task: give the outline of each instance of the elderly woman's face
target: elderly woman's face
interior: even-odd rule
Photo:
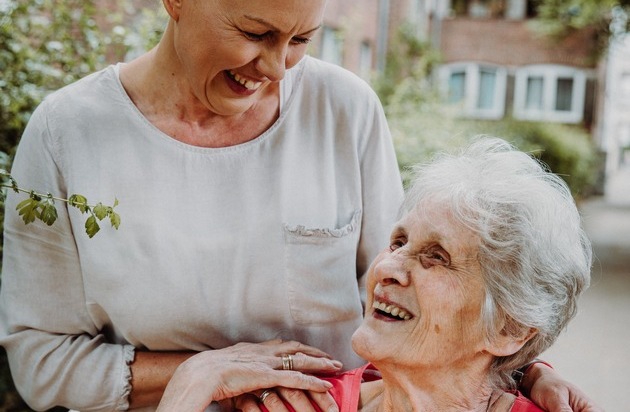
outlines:
[[[230,115],[242,113],[252,107],[265,93],[268,86],[282,79],[286,70],[294,66],[305,54],[308,43],[322,23],[326,0],[181,0],[171,16],[175,22],[174,46],[175,51],[189,81],[192,93],[209,109],[217,114]]]
[[[483,282],[477,257],[479,241],[475,234],[455,221],[441,204],[424,202],[420,207],[399,221],[392,232],[390,246],[375,259],[367,275],[367,304],[365,320],[353,336],[353,346],[356,352],[369,361],[377,363],[390,362],[399,366],[442,366],[462,363],[477,353],[485,350],[485,342],[480,314],[484,296]]]

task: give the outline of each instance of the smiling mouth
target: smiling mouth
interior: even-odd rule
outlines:
[[[389,318],[395,320],[410,320],[413,316],[403,309],[391,304],[387,304],[382,302],[375,301],[373,303],[372,307],[375,311],[381,315]]]
[[[261,86],[262,82],[257,82],[250,80],[244,78],[238,74],[230,70],[225,71],[227,72],[228,77],[238,83],[242,86],[251,91],[255,91],[256,90]]]

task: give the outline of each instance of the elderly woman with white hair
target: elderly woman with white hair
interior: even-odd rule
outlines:
[[[417,168],[415,179],[407,194],[402,217],[391,232],[390,245],[373,261],[367,276],[367,304],[364,321],[352,337],[353,350],[370,363],[364,367],[323,379],[333,385],[331,391],[341,411],[534,411],[541,410],[517,391],[512,375],[516,368],[531,361],[551,345],[576,312],[577,297],[589,285],[592,254],[590,244],[581,226],[580,216],[567,185],[533,158],[497,138],[479,138],[458,155],[441,155],[432,162]],[[262,388],[262,384],[275,380],[281,387],[283,374],[299,374],[295,371],[259,372],[236,362],[232,370],[213,371],[214,375],[189,391],[190,385],[185,366],[175,374],[162,401],[161,410],[200,410],[211,401]],[[268,396],[262,396],[261,409],[282,410],[264,402]],[[192,358],[191,365],[207,367],[206,361]],[[314,386],[313,377],[304,375],[305,386]]]

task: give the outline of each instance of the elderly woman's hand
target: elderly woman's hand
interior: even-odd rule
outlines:
[[[240,343],[230,347],[218,350],[208,350],[195,355],[180,365],[168,384],[157,410],[161,412],[175,411],[180,412],[202,412],[212,401],[220,401],[249,393],[261,394],[265,389],[280,387],[312,392],[314,394],[325,394],[332,384],[303,372],[319,372],[330,373],[338,371],[341,367],[340,363],[331,359],[327,354],[315,348],[293,341],[285,342],[276,340],[258,344],[250,343]],[[292,366],[294,370],[286,370],[286,360],[281,357],[287,354],[292,355]],[[275,389],[284,396],[294,396],[284,389]],[[266,402],[273,406],[272,400],[267,397]]]
[[[523,381],[524,389],[528,390],[530,398],[539,406],[549,412],[603,412],[604,410],[595,404],[584,392],[574,385],[564,379],[554,370],[543,364],[538,363],[531,366],[526,375]]]
[[[320,411],[331,412],[337,412],[339,408],[331,394],[327,392],[304,391],[295,389],[276,387],[269,391],[269,395],[265,397],[264,402],[265,409],[263,409],[260,401],[261,395],[265,391],[258,391],[255,395],[249,394],[242,395],[234,399],[234,408],[243,412],[260,412],[266,410],[270,412],[289,412],[293,410],[301,412],[316,412]],[[285,403],[291,405],[292,409],[288,409]],[[317,410],[313,404],[317,405]]]

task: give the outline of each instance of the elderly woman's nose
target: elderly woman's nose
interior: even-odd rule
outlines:
[[[374,271],[377,282],[384,285],[397,284],[404,286],[408,286],[411,278],[410,269],[404,257],[395,255],[390,255],[379,262],[375,267]]]
[[[279,81],[283,79],[287,66],[287,61],[288,45],[279,44],[265,49],[261,53],[256,63],[257,70],[259,71],[271,81]]]

